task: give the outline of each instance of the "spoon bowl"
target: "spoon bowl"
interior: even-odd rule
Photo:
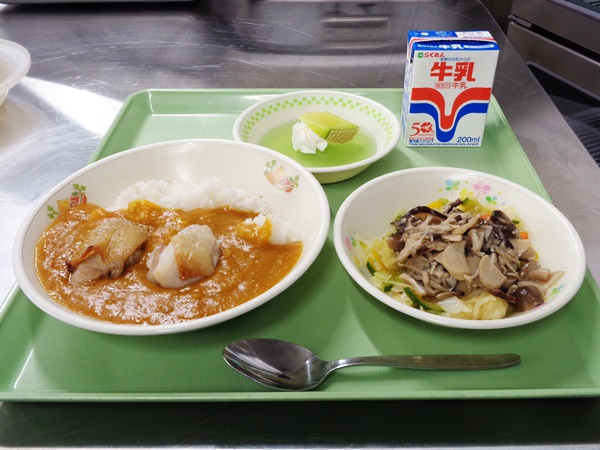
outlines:
[[[257,338],[236,341],[224,347],[223,356],[228,365],[243,375],[264,386],[275,389],[289,391],[303,391],[315,388],[335,370],[346,367],[363,365],[390,366],[408,369],[435,370],[477,370],[506,368],[519,364],[521,360],[520,356],[515,354],[475,355],[411,355],[358,357],[329,361],[323,360],[306,348],[293,343],[274,339]]]

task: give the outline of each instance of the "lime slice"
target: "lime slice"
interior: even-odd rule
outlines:
[[[352,141],[358,132],[359,127],[352,123],[329,112],[308,112],[300,115],[300,120],[308,126],[314,133],[332,143],[346,143]]]

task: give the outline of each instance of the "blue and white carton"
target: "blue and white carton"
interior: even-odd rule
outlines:
[[[402,133],[404,145],[411,147],[416,146],[432,146],[479,147],[482,143],[499,52],[499,48],[489,31],[409,31],[408,38],[402,113]]]

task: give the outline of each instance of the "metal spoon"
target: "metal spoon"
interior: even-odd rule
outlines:
[[[441,370],[473,370],[507,368],[520,363],[521,359],[517,354],[480,355],[371,356],[350,358],[333,361],[323,361],[306,348],[286,341],[258,338],[237,341],[225,347],[223,353],[224,360],[234,369],[243,375],[262,385],[276,389],[290,391],[303,391],[315,388],[333,371],[345,367],[365,365],[392,366],[410,369]]]

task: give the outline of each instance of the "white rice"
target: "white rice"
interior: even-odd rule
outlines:
[[[264,224],[267,218],[269,219],[272,225],[271,234],[269,240],[272,244],[283,244],[291,242],[295,242],[300,240],[300,234],[292,225],[282,220],[278,217],[272,214],[260,214],[253,219],[246,219],[245,223],[248,224],[253,223],[260,227]]]
[[[165,208],[189,210],[201,208],[206,209],[211,209],[228,206],[237,209],[259,213],[254,219],[247,219],[246,223],[253,222],[262,227],[267,216],[272,224],[272,230],[270,242],[274,244],[283,244],[301,240],[299,231],[291,224],[272,214],[269,205],[263,197],[257,194],[238,188],[228,187],[219,177],[207,177],[195,183],[180,179],[172,181],[158,180],[139,181],[125,188],[118,196],[112,206],[106,209],[113,211],[126,208],[130,202],[137,200],[146,200]]]
[[[253,211],[265,214],[269,213],[270,209],[266,201],[259,195],[241,189],[229,187],[218,177],[207,177],[195,183],[180,179],[172,181],[156,180],[139,181],[123,190],[118,196],[110,210],[125,209],[130,202],[137,200],[147,200],[165,208],[177,208],[187,210],[202,208],[209,209],[227,206],[233,207],[237,209]]]

